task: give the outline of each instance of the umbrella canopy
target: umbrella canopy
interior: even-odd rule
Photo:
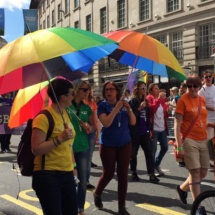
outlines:
[[[34,117],[47,105],[51,103],[51,102],[50,98],[49,100],[47,94],[47,90],[49,83],[49,81],[44,81],[44,82],[39,83],[19,90],[14,100],[11,110],[8,124],[10,128],[14,128],[19,126],[26,122],[29,119]],[[81,72],[77,71],[70,74],[73,74],[69,77],[69,81],[73,80],[74,74],[77,75],[74,77],[80,78],[87,73],[83,73]],[[64,77],[58,76],[57,78],[61,78],[65,79]],[[55,78],[50,80],[52,82]]]
[[[187,79],[178,61],[170,50],[164,45],[155,39],[145,34],[133,31],[126,30],[122,30],[118,31],[110,32],[103,35],[110,39],[114,40],[119,43],[119,48],[112,52],[109,56],[114,59],[123,64],[129,65],[134,68],[144,70],[154,75],[160,75],[166,77],[174,77],[181,80]]]
[[[0,94],[2,94],[29,86],[41,82],[58,75],[66,75],[67,73],[78,69],[84,71],[88,71],[96,61],[109,54],[118,47],[117,43],[100,35],[87,31],[75,28],[59,28],[59,27],[41,30],[30,33],[11,42],[4,46],[0,51]],[[48,71],[48,76],[45,71]]]

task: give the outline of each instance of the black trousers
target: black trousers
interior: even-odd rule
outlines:
[[[155,164],[155,159],[152,140],[150,138],[150,133],[146,133],[145,135],[133,134],[132,137],[132,153],[130,163],[130,167],[131,171],[136,171],[137,165],[137,156],[140,145],[141,147],[144,152],[146,162],[147,172],[149,175],[154,174]]]
[[[4,150],[2,151],[9,149],[10,142],[11,136],[11,134],[0,134],[0,140],[1,146],[1,150]]]

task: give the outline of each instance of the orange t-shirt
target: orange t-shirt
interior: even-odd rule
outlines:
[[[95,112],[93,111],[97,110],[97,104],[92,100],[90,101],[86,99],[85,98],[84,103],[90,106],[92,111]]]
[[[175,112],[183,115],[183,118],[181,126],[181,133],[184,134],[187,130],[197,115],[198,114],[199,98],[201,99],[201,106],[200,113],[197,120],[193,126],[191,130],[187,135],[186,137],[196,140],[203,140],[207,138],[206,128],[207,122],[207,112],[205,104],[205,100],[203,97],[199,96],[196,98],[191,97],[188,93],[186,93],[178,100]]]

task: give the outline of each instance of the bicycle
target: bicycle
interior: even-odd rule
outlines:
[[[203,192],[197,197],[193,203],[191,210],[191,215],[196,215],[197,209],[200,207],[204,207],[206,213],[203,214],[208,215],[215,215],[215,190],[209,190],[204,192]]]

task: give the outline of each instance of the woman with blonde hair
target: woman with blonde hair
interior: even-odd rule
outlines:
[[[135,84],[132,95],[132,97],[129,103],[136,117],[136,123],[134,126],[130,126],[132,141],[132,152],[130,164],[130,168],[132,172],[132,180],[136,181],[140,181],[136,171],[137,163],[137,156],[139,148],[140,145],[143,150],[145,155],[147,170],[149,177],[150,182],[153,183],[158,183],[159,179],[155,176],[154,171],[155,168],[153,147],[151,142],[152,128],[150,121],[150,110],[148,104],[146,100],[146,86],[145,82],[139,81]]]
[[[95,128],[93,122],[93,118],[92,111],[89,105],[84,104],[83,100],[88,98],[89,91],[89,87],[88,83],[82,80],[78,79],[73,82],[74,89],[75,95],[72,101],[72,105],[67,108],[68,113],[69,113],[73,123],[76,132],[76,136],[75,138],[73,147],[76,164],[76,167],[79,181],[77,189],[78,199],[78,207],[80,215],[85,215],[84,210],[85,199],[86,197],[87,180],[89,173],[88,165],[90,161],[89,158],[89,147],[88,134],[94,132]]]

